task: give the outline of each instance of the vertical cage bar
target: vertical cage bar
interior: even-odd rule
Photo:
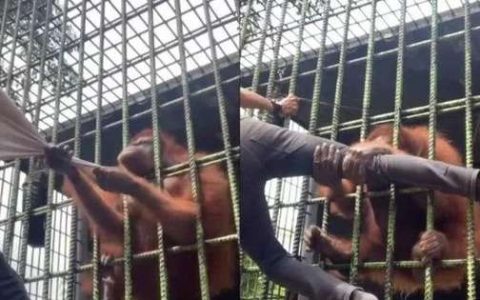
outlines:
[[[268,79],[266,91],[266,98],[271,98],[273,91],[275,83],[275,77],[277,72],[279,51],[280,49],[284,26],[286,13],[289,1],[288,0],[284,0],[281,7],[281,11],[280,22],[277,28],[277,32],[273,48],[273,55],[272,60],[270,66]],[[272,219],[272,223],[274,227],[274,232],[277,232],[277,225],[282,187],[283,179],[278,177],[275,184],[274,203],[274,209]],[[262,290],[262,294],[264,298],[267,297],[269,282],[268,278],[263,275],[261,280]],[[268,119],[268,112],[264,111],[260,113],[260,118],[265,121]],[[260,68],[258,64],[256,70]],[[259,79],[260,71],[257,78]]]
[[[348,0],[345,12],[345,16],[342,41],[340,50],[339,59],[335,89],[334,104],[333,103],[331,138],[332,140],[336,140],[338,136],[340,117],[340,110],[343,91],[343,85],[344,75],[346,64],[346,56],[350,17],[351,14],[352,0]]]
[[[54,182],[55,178],[53,170],[49,169],[48,176],[48,193],[47,208],[45,226],[45,235],[44,270],[44,277],[42,281],[42,295],[43,299],[49,299],[49,283],[51,275],[50,273],[51,259],[51,253],[52,241],[51,237],[52,233],[52,217],[54,206],[53,207]],[[55,144],[57,143],[60,103],[61,92],[63,87],[63,64],[65,48],[66,34],[67,26],[68,0],[64,1],[62,16],[62,23],[60,47],[58,62],[56,87],[55,88],[54,117],[54,123],[52,129],[51,143]]]
[[[337,72],[337,78],[335,88],[335,92],[332,115],[332,121],[330,134],[330,138],[333,140],[337,139],[339,123],[339,115],[341,102],[343,83],[344,71],[345,67],[346,49],[347,45],[349,23],[351,7],[351,0],[349,0],[345,11],[344,28],[340,52],[339,56],[339,60]],[[326,230],[328,226],[329,210],[329,204],[326,200],[324,207],[323,213],[322,228]],[[312,110],[313,112],[313,105]]]
[[[127,0],[123,0],[121,3],[121,12],[122,20],[121,24],[122,40],[122,47],[121,45],[122,53],[122,148],[126,147],[129,141],[129,117],[128,94],[127,54],[127,15],[126,6]],[[132,299],[133,288],[132,277],[132,250],[131,227],[127,197],[127,196],[123,195],[124,232],[124,269],[125,299]]]
[[[467,167],[473,167],[473,134],[472,89],[472,56],[471,33],[470,10],[470,4],[468,0],[464,0],[464,32],[465,54],[465,161]],[[475,270],[476,266],[475,257],[475,236],[474,199],[469,199],[467,210],[466,229],[467,227],[467,259],[466,263],[467,291],[467,299],[472,300],[476,299],[476,274]]]
[[[251,85],[252,91],[257,92],[258,88],[263,57],[268,28],[270,24],[271,10],[272,10],[273,0],[267,0],[266,4],[265,13],[265,17],[264,22],[262,28],[262,34],[258,51],[257,59],[255,67]]]
[[[14,225],[15,223],[14,218],[17,209],[18,195],[20,176],[20,160],[15,158],[12,177],[12,183],[10,187],[10,197],[8,203],[8,212],[7,216],[9,220],[5,229],[4,250],[4,254],[7,260],[11,259],[11,255]],[[18,32],[20,20],[20,14],[22,10],[22,0],[17,0],[17,4],[15,16],[15,23],[13,32],[12,45],[7,73],[7,80],[5,90],[6,94],[13,97],[12,88],[13,68],[15,64],[15,55],[17,52],[17,46]],[[25,103],[22,104],[23,108],[25,107]]]
[[[432,8],[431,25],[431,36],[430,59],[429,90],[429,105],[428,126],[429,130],[428,149],[428,159],[435,159],[435,147],[437,116],[437,56],[438,24],[437,0],[432,0],[431,3]],[[426,300],[432,300],[434,291],[433,280],[433,272],[434,272],[431,262],[425,267],[425,294],[424,296]],[[426,230],[434,230],[434,195],[432,191],[429,191],[427,199],[426,222]]]
[[[162,173],[163,164],[161,158],[161,145],[160,141],[158,105],[157,94],[156,71],[154,35],[154,22],[153,13],[154,5],[153,0],[148,0],[148,32],[149,46],[150,68],[150,89],[152,118],[153,140],[154,159],[155,183],[161,188],[163,188]],[[158,245],[159,255],[158,253],[159,267],[159,293],[160,299],[168,299],[168,276],[166,266],[164,247],[163,230],[161,225],[159,222],[157,226]]]
[[[302,5],[300,21],[300,25],[298,30],[296,47],[295,48],[294,58],[292,62],[292,69],[288,89],[288,94],[294,94],[296,91],[297,79],[299,66],[299,62],[301,54],[301,45],[303,40],[303,36],[306,14],[307,2],[302,0]],[[281,19],[274,47],[274,53],[270,68],[269,81],[267,88],[267,98],[272,97],[275,75],[278,68],[278,59],[281,43],[282,36],[283,36],[286,13],[289,1],[285,1],[282,5]],[[275,232],[277,231],[277,225],[280,208],[281,200],[280,200],[283,183],[283,178],[278,178],[276,182],[274,200],[274,208],[272,220]],[[295,231],[294,236],[293,254],[298,255],[298,251],[301,231],[299,232]],[[263,292],[264,298],[267,297],[268,287],[268,280]],[[287,128],[289,127],[289,118],[285,118],[283,126]],[[297,226],[299,223],[297,218],[297,220]]]
[[[226,100],[222,88],[222,79],[219,71],[215,37],[214,38],[212,24],[210,16],[210,6],[207,0],[203,0],[203,4],[205,13],[211,56],[212,61],[216,92],[218,101],[219,113],[222,137],[227,165],[227,173],[232,201],[232,205],[236,232],[238,235],[240,228],[239,203],[239,196],[238,183],[235,174],[235,168],[233,162],[233,157],[230,133],[229,132],[228,122],[226,108]],[[230,101],[236,104],[231,99]]]
[[[97,80],[98,78],[97,87],[97,100],[96,98],[97,109],[95,113],[95,130],[94,153],[94,162],[97,164],[101,164],[102,138],[102,116],[103,94],[104,63],[104,53],[105,31],[105,1],[101,1],[100,8],[99,47],[99,59]],[[95,300],[99,300],[101,291],[100,283],[99,260],[100,245],[98,236],[96,232],[92,232],[93,247],[92,252],[92,267],[93,265],[92,273],[93,289],[92,298]]]
[[[52,8],[52,0],[47,0],[45,24],[45,28],[42,37],[42,42],[40,54],[39,78],[38,83],[37,98],[33,120],[33,127],[38,128],[40,116],[40,110],[42,103],[43,81],[44,83],[45,76],[44,69],[45,71],[46,49],[49,37],[50,23]],[[24,215],[21,221],[22,222],[20,250],[20,263],[18,273],[23,279],[25,276],[27,253],[27,243],[29,232],[29,224],[31,212],[31,204],[30,197],[27,197],[24,202],[23,211]],[[30,169],[33,164],[33,160],[30,158],[29,165]],[[30,183],[27,187],[29,195],[31,188]],[[33,38],[31,40],[33,43]]]
[[[375,32],[376,8],[377,0],[371,0],[370,26],[368,40],[367,52],[365,70],[364,89],[362,105],[362,112],[360,138],[360,141],[364,141],[366,136],[369,124],[368,124],[370,112],[370,107],[372,90],[373,70],[375,47]],[[361,215],[364,193],[363,186],[359,185],[356,188],[354,207],[354,214],[352,234],[352,258],[350,264],[350,282],[356,283],[358,275],[359,256],[360,246]]]
[[[327,31],[328,27],[330,4],[330,0],[326,0],[323,5],[322,16],[323,16],[321,28],[321,33],[320,48],[318,54],[317,62],[315,71],[313,92],[312,95],[312,102],[308,132],[310,134],[315,134],[316,129],[318,125],[318,121],[320,109],[320,100],[322,89],[323,73],[325,52]],[[329,206],[327,201],[325,201],[323,207],[322,229],[327,231],[328,223],[328,218]],[[305,177],[302,184],[306,186],[311,178]],[[308,186],[302,191],[308,192]],[[306,195],[302,195],[301,199],[306,198]]]
[[[25,112],[27,103],[29,103],[29,99],[31,86],[31,69],[33,46],[33,36],[36,25],[37,9],[38,0],[34,0],[32,3],[32,17],[29,30],[29,35],[25,74],[24,85],[22,104],[22,111]],[[14,196],[11,200],[10,204],[11,212],[9,212],[6,232],[4,243],[4,254],[7,259],[11,257],[13,234],[15,220],[13,218],[16,212],[16,206],[18,200],[18,196]],[[31,188],[31,182],[28,180],[25,192],[27,196],[23,204],[23,209],[26,213],[26,202],[30,202]],[[24,264],[22,258],[26,260],[26,257],[22,257],[23,252],[20,250],[20,270]],[[28,173],[30,173],[34,162],[32,158],[29,161]],[[18,159],[15,163],[15,172],[20,171],[20,165]],[[22,234],[20,244],[26,243],[27,239],[27,236]],[[16,177],[17,181],[16,189],[18,190],[18,177]],[[24,278],[24,273],[22,272],[20,277]],[[27,219],[29,214],[27,212]]]
[[[247,8],[246,10],[244,18],[243,16],[243,21],[241,25],[240,38],[240,44],[239,49],[242,50],[247,41],[247,32],[248,22],[252,9],[253,0],[248,0],[247,4]]]
[[[237,242],[239,257],[239,265],[243,267],[243,255],[238,241],[240,229],[239,189],[237,180],[235,168],[233,161],[233,155],[230,135],[226,110],[226,100],[222,88],[222,79],[219,70],[217,53],[216,48],[217,43],[216,42],[213,33],[212,23],[210,15],[210,6],[207,0],[203,0],[204,13],[205,15],[209,40],[209,45],[211,52],[211,58],[213,69],[220,121],[222,138],[225,153],[227,168],[227,175],[229,184],[235,227],[235,231],[237,235]],[[234,100],[230,99],[231,103],[235,104]],[[245,18],[244,23],[248,20]]]
[[[8,204],[8,209],[7,216],[8,222],[5,231],[5,235],[3,247],[4,255],[8,261],[11,259],[11,255],[14,231],[15,217],[18,199],[20,172],[20,160],[16,159],[14,163],[13,177],[10,192],[10,196]],[[11,96],[11,82],[16,51],[16,46],[18,35],[18,31],[21,8],[21,1],[18,1],[15,19],[15,26],[12,50],[10,58],[8,71],[7,75],[6,90],[7,95]],[[30,70],[31,48],[31,42],[30,40],[27,56],[26,76],[25,81],[26,85],[24,90],[22,102],[22,110],[25,111],[27,98],[31,83]],[[33,13],[30,27],[29,34],[32,35],[32,31],[35,23],[35,13]],[[36,7],[36,0],[32,4]]]
[[[302,53],[301,52],[301,46],[302,46],[304,30],[306,19],[307,8],[309,4],[308,0],[302,0],[302,6],[300,14],[300,18],[297,36],[298,36],[297,42],[295,48],[294,56],[292,64],[292,69],[289,83],[289,87],[288,94],[295,94],[296,90],[299,72],[299,64]]]
[[[80,157],[81,153],[81,124],[82,104],[83,84],[84,63],[86,19],[87,2],[86,0],[82,0],[81,9],[80,32],[79,58],[78,77],[77,87],[75,120],[74,129],[74,146],[73,153],[75,157]],[[71,220],[68,262],[69,266],[69,271],[67,279],[67,299],[74,299],[77,273],[78,225],[79,220],[78,215],[78,210],[76,205],[71,205]]]
[[[275,77],[277,72],[278,66],[278,59],[281,42],[283,33],[283,29],[285,22],[286,13],[289,1],[285,0],[282,4],[281,9],[280,23],[278,26],[274,44],[273,49],[273,55],[272,60],[270,66],[268,79],[266,93],[266,98],[271,98],[272,96],[275,83]],[[277,232],[277,224],[279,211],[281,202],[280,198],[283,184],[283,178],[277,178],[275,183],[274,202],[274,209],[272,219],[272,223],[274,227],[274,231]],[[262,276],[261,285],[263,298],[266,298],[267,296],[269,285],[269,281],[266,276]],[[261,112],[261,119],[267,120],[268,116],[268,112],[264,111],[265,112]],[[284,126],[288,128],[288,122],[285,122]],[[260,65],[257,65],[257,69],[260,70]],[[259,79],[259,75],[257,78]]]
[[[12,44],[11,54],[9,62],[9,65],[7,73],[6,89],[6,93],[9,95],[11,91],[12,80],[13,76],[13,71],[15,59],[17,44],[19,26],[20,16],[22,5],[23,0],[18,0],[16,9],[17,8],[15,17],[14,32]],[[18,190],[18,185],[16,189],[14,185],[14,190]]]
[[[30,24],[29,33],[29,38],[27,54],[26,61],[27,62],[25,71],[24,88],[22,107],[22,111],[25,112],[27,103],[29,102],[30,91],[31,87],[31,67],[33,47],[33,37],[36,25],[37,9],[38,0],[34,0],[32,4],[32,19]],[[31,181],[28,180],[25,193],[28,193],[23,203],[23,211],[25,212],[26,218],[29,218],[29,214],[27,208],[31,200],[30,198],[31,192]],[[20,270],[22,270],[20,277],[24,278],[24,274],[25,264],[23,261],[26,257],[26,249],[24,253],[21,248],[20,255]],[[5,252],[5,256],[8,258],[10,257],[11,253],[12,240],[9,240],[10,244],[4,247]],[[20,245],[27,244],[28,234],[24,236],[22,233],[21,237]],[[14,219],[11,219],[6,227],[11,226],[12,228],[7,230],[7,233],[9,233],[11,229],[13,234]],[[29,158],[29,163],[28,172],[30,173],[32,169],[34,161],[33,158]],[[11,239],[14,236],[5,236]],[[15,203],[19,197],[15,197]],[[12,205],[12,208],[15,208],[15,206]],[[22,223],[24,227],[26,225]],[[28,232],[28,227],[26,231]],[[25,257],[22,255],[25,254]],[[23,234],[23,227],[22,231]]]
[[[401,12],[399,29],[398,34],[398,48],[396,66],[394,110],[393,135],[393,147],[397,149],[399,142],[399,130],[401,123],[401,113],[403,97],[403,87],[405,44],[405,27],[407,4],[407,0],[403,0],[401,4]],[[394,184],[390,184],[389,191],[388,217],[387,226],[386,262],[385,283],[384,290],[385,300],[391,300],[393,297],[393,283],[392,285],[394,267],[393,262],[394,258],[395,240],[396,212],[396,196],[397,190]]]
[[[2,19],[0,31],[0,57],[2,57],[3,48],[4,44],[4,39],[6,27],[6,21],[8,16],[7,16],[10,0],[4,0],[3,11],[2,15]]]
[[[273,49],[273,56],[270,64],[268,80],[267,84],[266,97],[271,99],[273,92],[275,85],[275,77],[278,67],[278,59],[281,42],[283,33],[283,29],[285,22],[285,18],[288,5],[289,1],[288,0],[284,0],[281,7],[281,13],[280,22],[277,28],[277,32],[275,38]],[[261,111],[259,114],[260,119],[267,121],[268,117],[268,111]],[[281,189],[281,179],[277,179],[277,188],[280,187]],[[255,91],[259,88],[251,87]],[[260,73],[259,74],[256,80],[259,81],[259,77]],[[256,67],[260,68],[259,66]]]
[[[186,131],[189,161],[189,170],[192,187],[192,194],[194,201],[201,206],[202,202],[198,178],[198,167],[194,157],[195,153],[195,144],[189,95],[190,93],[188,84],[187,69],[185,53],[185,49],[183,31],[183,24],[182,20],[180,2],[179,0],[174,0],[178,43],[179,55],[180,59],[179,60],[181,71],[181,79],[185,118]],[[199,273],[201,296],[201,300],[206,300],[210,299],[209,290],[208,276],[206,264],[204,233],[202,223],[201,209],[199,209],[196,222],[196,241]]]
[[[299,65],[301,54],[301,47],[303,40],[304,29],[308,3],[306,0],[303,0],[302,3],[300,22],[297,35],[298,37],[293,60],[292,63],[292,69],[289,84],[288,94],[295,94],[296,92],[297,83],[299,70]],[[308,195],[309,185],[309,181],[304,181],[302,184],[300,196],[300,202],[298,210],[296,226],[295,227],[293,245],[293,254],[300,258],[301,258],[300,247],[301,236],[302,234],[305,221],[306,209],[306,202]],[[285,123],[288,125],[288,118]]]

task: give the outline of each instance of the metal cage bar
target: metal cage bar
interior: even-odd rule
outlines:
[[[97,163],[106,163],[104,143],[112,137],[106,133],[123,126],[122,142],[125,146],[134,127],[151,118],[151,124],[157,140],[155,146],[156,181],[160,186],[163,179],[191,172],[212,164],[225,163],[235,221],[235,232],[239,230],[237,171],[234,164],[239,158],[239,149],[231,136],[231,105],[238,105],[230,94],[224,95],[223,89],[229,89],[238,78],[232,67],[238,60],[238,37],[235,6],[225,0],[192,1],[183,2],[181,11],[165,0],[125,1],[117,4],[107,1],[68,0],[61,2],[50,0],[9,0],[1,5],[0,85],[9,89],[9,96],[22,106],[28,119],[51,141],[60,145],[73,145],[75,155],[89,157]],[[12,265],[24,280],[31,299],[79,299],[79,274],[92,271],[93,299],[102,299],[102,284],[99,251],[101,241],[92,235],[93,248],[78,234],[81,218],[77,219],[73,201],[57,193],[58,186],[50,173],[48,185],[48,204],[33,207],[25,195],[29,193],[29,186],[19,187],[33,165],[33,159],[28,168],[18,162],[0,162],[0,242]],[[188,106],[201,98],[211,97],[212,91],[216,96],[215,117],[219,118],[219,131],[223,149],[197,159],[192,156],[196,149],[190,144],[190,161],[166,167],[162,164],[158,139],[159,125],[163,111],[182,103]],[[133,297],[132,275],[128,271],[136,261],[158,257],[160,289],[154,294],[161,299],[168,299],[169,289],[165,255],[193,251],[199,252],[199,271],[201,275],[203,299],[210,299],[206,261],[201,247],[238,241],[237,233],[206,239],[201,235],[201,215],[197,223],[197,245],[165,247],[160,226],[158,232],[158,248],[142,253],[129,253],[128,238],[134,238],[126,229],[127,244],[125,255],[114,260],[113,265],[125,265],[126,299]],[[30,218],[46,216],[46,247],[34,248],[28,243]],[[180,96],[177,91],[186,79],[192,87]],[[93,258],[84,262],[84,250],[92,250]],[[191,116],[185,116],[186,123],[191,122]],[[191,128],[188,135],[193,139]]]
[[[473,167],[473,128],[472,93],[472,71],[471,67],[472,61],[471,28],[470,17],[470,3],[466,0],[464,3],[464,26],[465,60],[465,136],[465,163],[467,167]],[[469,199],[467,210],[466,226],[467,230],[467,259],[466,266],[467,288],[467,299],[470,300],[476,299],[476,278],[475,269],[476,265],[475,258],[475,228],[474,205],[474,199]]]
[[[43,282],[42,283],[42,298],[47,299],[49,295],[50,287],[49,277],[51,270],[51,261],[52,235],[51,231],[52,225],[52,211],[51,206],[54,200],[54,172],[49,169],[48,176],[48,198],[47,207],[49,207],[46,214],[46,221],[45,242]],[[54,119],[52,130],[51,142],[56,144],[58,140],[58,129],[60,109],[60,92],[62,85],[63,78],[62,73],[64,53],[64,47],[66,39],[67,18],[68,6],[68,1],[65,0],[63,8],[60,48],[59,59],[60,63],[57,69],[57,83],[55,96]]]
[[[163,175],[162,168],[161,151],[160,134],[158,122],[159,118],[158,107],[158,102],[156,92],[155,56],[154,47],[155,40],[154,35],[153,1],[149,0],[148,15],[149,35],[150,57],[150,62],[151,66],[150,70],[151,84],[151,101],[152,121],[154,153],[155,182],[159,187],[163,188],[163,183],[162,179]],[[157,231],[159,247],[158,246],[159,252],[158,258],[159,262],[159,293],[160,299],[168,299],[168,276],[166,268],[165,254],[163,245],[164,241],[163,236],[163,229],[160,223],[157,226]]]
[[[395,87],[395,96],[393,128],[393,146],[397,149],[399,142],[399,131],[401,120],[401,111],[403,96],[404,60],[405,50],[405,25],[407,5],[407,1],[402,1],[400,20],[398,35],[398,51],[396,64]],[[390,184],[390,191],[388,209],[387,238],[386,253],[386,259],[387,265],[385,275],[385,298],[389,300],[393,298],[393,284],[392,284],[394,268],[395,231],[396,223],[396,200],[397,190],[394,184]]]
[[[180,63],[182,74],[182,91],[185,115],[186,132],[187,138],[188,154],[189,158],[188,161],[194,201],[201,204],[203,200],[199,192],[199,188],[198,167],[194,157],[195,151],[195,142],[193,134],[193,125],[191,117],[190,94],[187,76],[187,64],[185,56],[185,47],[183,39],[183,26],[181,14],[181,8],[179,0],[175,0],[175,7],[177,31],[179,34],[179,49]],[[205,300],[210,299],[208,291],[208,275],[206,267],[206,260],[203,228],[201,222],[201,214],[199,213],[196,222],[196,241],[200,283],[201,298]]]
[[[286,75],[271,82],[271,75],[277,69],[295,68],[296,29],[305,26],[302,47],[302,59],[298,77],[304,84],[300,90],[301,97],[313,99],[310,119],[311,133],[327,138],[333,136],[352,142],[352,137],[365,138],[369,127],[393,122],[393,146],[398,147],[400,125],[424,123],[429,125],[429,158],[434,158],[435,131],[442,130],[448,117],[455,116],[455,125],[464,115],[465,137],[454,137],[454,144],[464,151],[467,167],[479,167],[474,157],[473,146],[476,131],[473,126],[480,106],[478,91],[474,78],[476,46],[471,41],[478,34],[478,1],[425,1],[421,0],[403,1],[333,1],[328,5],[323,1],[309,2],[314,7],[307,11],[305,23],[301,22],[300,1],[291,1],[284,17],[283,2],[279,0],[272,3],[245,3],[244,10],[248,5],[248,19],[242,24],[253,24],[242,38],[244,42],[241,61],[242,75],[246,80],[255,79],[255,91],[269,91],[274,86],[286,89],[291,79],[297,75]],[[364,193],[360,190],[347,196],[356,202],[352,235],[346,236],[353,239],[353,259],[346,263],[319,262],[319,267],[350,272],[350,280],[355,283],[360,270],[385,269],[385,282],[383,289],[385,299],[399,299],[393,285],[394,272],[414,268],[425,272],[424,299],[434,299],[433,275],[436,269],[411,260],[399,260],[395,258],[395,228],[402,225],[396,223],[396,198],[407,193],[427,193],[422,189],[401,189],[392,184],[386,191]],[[359,261],[360,202],[362,197],[389,197],[385,261]],[[326,209],[321,219],[325,230],[328,224],[328,204],[324,197],[313,197],[307,200],[301,194],[309,191],[297,186],[295,194],[288,189],[266,191],[269,207],[275,220],[278,240],[288,249],[291,242],[278,232],[293,231],[298,221],[289,213],[297,209],[314,207],[320,204]],[[476,265],[473,202],[469,201],[465,223],[467,238],[467,257],[460,259],[447,259],[440,262],[438,268],[464,267],[466,271],[465,291],[466,299],[474,299],[476,295],[476,276],[474,270]],[[446,96],[439,83],[446,78],[444,60],[440,57],[457,45],[461,52],[464,43],[464,69],[461,76],[449,75],[462,82],[463,96],[456,90],[456,96]],[[422,65],[422,81],[418,85],[426,88],[426,92],[413,102],[410,98],[412,84],[406,69],[412,70],[412,53],[430,53],[422,57],[426,63],[426,68]],[[393,81],[388,83],[388,107],[378,111],[375,106],[379,82],[376,68],[377,62],[390,61],[387,69],[385,63],[381,72],[394,74]],[[261,292],[261,287],[253,285],[247,287],[258,294],[247,292],[245,299],[283,299],[284,293],[277,293],[272,289],[266,294]],[[361,77],[363,91],[355,85],[355,92],[342,93],[342,88],[351,80],[349,72]],[[426,230],[433,229],[434,212],[434,199],[429,197]],[[246,265],[244,276],[254,276],[255,268]],[[303,232],[302,226],[292,237],[299,240]],[[325,113],[321,104],[333,109],[333,113]],[[359,99],[345,99],[346,95],[353,95]],[[268,17],[270,26],[262,26]],[[263,57],[258,61],[258,53],[261,49]],[[282,24],[280,38],[277,24]],[[358,70],[364,67],[365,71],[361,76]],[[314,58],[318,58],[317,66],[313,66]],[[325,38],[321,27],[325,25]],[[422,36],[414,35],[421,30]],[[322,8],[328,13],[319,13]],[[323,89],[317,92],[317,85]],[[326,101],[319,101],[322,95]],[[275,44],[281,39],[280,45]]]

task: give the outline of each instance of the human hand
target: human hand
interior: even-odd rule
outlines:
[[[278,102],[281,108],[281,114],[285,117],[290,117],[294,115],[298,112],[299,106],[298,101],[299,103],[299,101],[298,97],[292,94],[289,94],[288,96],[282,99]]]

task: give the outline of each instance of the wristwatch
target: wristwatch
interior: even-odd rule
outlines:
[[[273,115],[280,117],[281,115],[282,110],[282,106],[280,104],[279,105],[275,99],[273,99],[269,98],[270,103],[271,102],[273,109],[272,111]]]

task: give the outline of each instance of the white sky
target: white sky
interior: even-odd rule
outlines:
[[[378,1],[376,12],[376,38],[385,38],[398,34],[398,29],[394,28],[400,24],[400,16],[401,0],[389,0],[387,1]],[[358,0],[353,3],[350,17],[348,38],[350,43],[358,38],[368,35],[370,26],[371,0]],[[279,54],[279,59],[293,57],[298,39],[298,22],[300,15],[290,2],[285,19],[284,31]],[[348,1],[344,0],[331,0],[330,11],[326,41],[327,47],[333,45],[339,46],[342,39],[345,21],[345,7]],[[301,48],[302,52],[307,52],[313,50],[317,51],[320,47],[320,41],[322,18],[320,14],[324,8],[320,7],[316,10],[320,13],[307,18],[307,22],[314,21],[305,25]],[[431,11],[432,11],[430,1],[426,0],[407,0],[406,23],[416,22],[423,20],[430,21]],[[241,57],[241,68],[249,70],[253,70],[257,60],[260,39],[256,38],[246,45]],[[438,14],[462,7],[463,0],[438,0]],[[281,0],[274,4],[272,11],[271,24],[273,28],[279,28],[281,15]],[[267,39],[265,52],[262,62],[268,66],[273,57],[273,38]],[[265,14],[263,6],[254,1],[254,10],[263,10],[260,14],[260,23],[262,27]],[[390,28],[394,30],[387,30],[387,33],[381,36],[377,33]],[[470,0],[469,3],[477,3],[477,0]],[[463,16],[463,9],[458,15]],[[312,1],[320,3],[324,1]]]
[[[127,70],[128,81],[127,90],[129,95],[146,90],[148,94],[151,85],[148,34],[148,16],[146,0],[127,1],[127,16],[132,16],[127,23],[127,47],[126,56],[128,61],[133,63]],[[154,13],[154,26],[156,57],[156,79],[157,85],[180,75],[180,67],[177,61],[179,57],[177,42],[176,22],[173,1],[158,1],[163,3],[156,5]],[[108,74],[103,81],[104,92],[102,96],[104,105],[116,102],[122,98],[121,47],[122,40],[121,29],[121,0],[106,1],[105,24],[117,21],[117,25],[105,31],[104,74]],[[182,10],[183,32],[187,38],[185,42],[188,72],[211,64],[209,44],[202,0],[181,1]],[[86,41],[83,78],[88,84],[83,88],[82,101],[82,113],[95,111],[96,107],[98,84],[96,80],[98,73],[100,37],[97,33],[100,25],[100,0],[87,1],[86,37],[96,36]],[[216,42],[218,59],[236,53],[238,49],[238,25],[232,12],[235,8],[233,1],[225,0],[211,0],[210,5],[210,17],[215,27],[213,31]],[[76,90],[61,98],[61,108],[60,123],[75,117]],[[81,16],[81,0],[69,1],[69,25],[79,37]],[[40,130],[52,126],[54,107],[52,103],[42,107]],[[65,53],[65,60],[74,70],[78,70],[79,52],[70,53]],[[17,55],[15,59],[16,70],[25,68],[25,58]],[[53,96],[51,88],[44,88],[42,99],[52,100]],[[30,100],[36,102],[38,86],[34,83],[31,89]],[[11,45],[7,44],[8,52],[2,55],[6,58],[10,56]],[[21,93],[21,86],[16,84],[13,89]],[[6,59],[1,62],[7,67],[10,59]],[[58,5],[63,8],[63,1],[59,1]],[[224,26],[217,26],[223,22]],[[192,34],[197,36],[191,38]]]

